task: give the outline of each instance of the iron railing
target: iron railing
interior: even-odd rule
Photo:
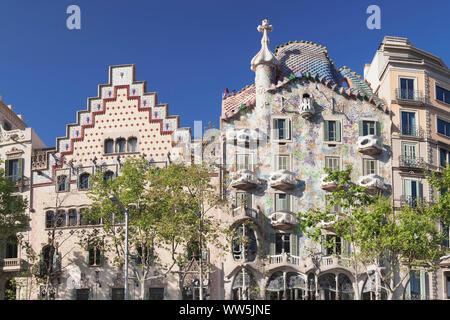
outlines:
[[[418,137],[423,138],[424,136],[424,132],[422,128],[419,128],[415,126],[402,126],[401,129],[401,135],[408,136]]]
[[[406,196],[404,195],[400,197],[400,203],[401,207],[407,206],[412,207],[417,207],[422,206],[427,204],[423,197],[417,196]]]
[[[425,164],[425,163],[422,157],[410,157],[401,155],[400,157],[399,155],[399,165],[400,167],[411,168],[422,168]]]
[[[397,100],[403,101],[422,102],[426,102],[428,101],[428,97],[426,95],[425,96],[421,90],[414,90],[397,88],[395,92],[395,96]]]

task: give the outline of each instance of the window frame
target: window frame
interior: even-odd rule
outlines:
[[[364,176],[372,174],[378,175],[379,170],[378,166],[378,162],[377,159],[369,158],[362,158],[362,175]],[[374,163],[373,170],[375,172],[371,173],[367,173],[367,168],[366,166],[367,162]]]
[[[434,92],[435,96],[434,97],[437,102],[442,103],[448,105],[450,105],[450,102],[446,102],[445,99],[445,95],[443,100],[438,99],[437,94],[437,90],[438,86],[439,88],[448,92],[450,97],[450,89],[445,85],[440,84],[442,83],[435,82],[435,88]]]
[[[246,170],[253,171],[253,154],[251,153],[236,153],[236,158],[235,156],[236,164],[236,171],[242,170]],[[238,163],[239,156],[248,156],[248,168],[239,168],[239,161]]]
[[[292,165],[292,156],[289,154],[278,154],[274,156],[274,167],[276,171],[283,170],[291,171]],[[286,158],[287,160],[287,168],[285,169],[281,169],[280,166],[280,158]]]
[[[283,143],[292,141],[292,120],[290,117],[276,116],[271,118],[271,126],[272,124],[271,131],[271,136],[273,141]],[[285,121],[285,125],[284,129],[285,137],[281,139],[279,137],[279,125],[275,126],[275,121],[278,121],[281,120]],[[287,134],[288,137],[286,137],[286,132]],[[277,129],[278,133],[276,134]]]
[[[342,144],[343,142],[343,119],[339,118],[326,118],[328,119],[323,119],[322,124],[322,141],[326,144],[332,144],[330,145],[338,144]],[[330,133],[329,128],[325,127],[331,122],[335,122],[336,125],[334,135],[334,140],[330,140]],[[337,134],[339,131],[339,140],[337,140],[338,136]],[[339,125],[339,130],[338,127],[338,123]]]
[[[283,211],[292,212],[292,198],[290,194],[286,193],[276,192],[273,197],[274,201],[273,203],[274,205],[274,212]],[[279,196],[280,195],[285,195],[287,199],[286,203],[288,204],[288,209],[278,209],[277,206],[277,196]]]
[[[418,110],[401,109],[399,110],[400,118],[400,135],[406,136],[419,137],[420,124],[419,123],[419,115]],[[402,122],[403,117],[403,113],[413,113],[414,115],[414,122],[415,130],[414,134],[405,134],[403,130],[403,120]]]
[[[449,131],[449,135],[448,135],[445,133],[443,133],[439,132],[439,121],[443,121],[444,122],[450,127],[450,120],[448,120],[442,117],[437,115],[436,118],[436,133],[441,136],[450,139],[450,128]]]

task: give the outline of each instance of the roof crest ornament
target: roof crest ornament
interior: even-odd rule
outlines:
[[[268,19],[263,19],[262,24],[257,27],[258,32],[262,32],[263,36],[261,40],[261,48],[260,50],[251,61],[251,70],[256,72],[256,67],[260,64],[270,64],[275,66],[279,65],[279,62],[272,52],[269,49],[269,43],[268,32],[271,32],[273,30],[273,26],[269,24]]]

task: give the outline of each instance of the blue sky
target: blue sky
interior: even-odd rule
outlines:
[[[254,81],[254,74],[250,69],[250,60],[259,51],[261,34],[255,28],[266,17],[275,29],[270,35],[271,49],[290,40],[308,40],[327,46],[330,56],[338,67],[345,65],[362,74],[364,63],[370,62],[384,35],[405,36],[417,47],[437,55],[449,66],[450,62],[449,19],[450,1],[429,0],[425,1],[343,1],[257,0],[233,1],[193,0],[189,1],[99,0],[1,0],[0,8],[0,91],[6,104],[12,104],[15,112],[23,114],[25,122],[34,129],[48,146],[54,146],[56,137],[65,136],[65,125],[76,121],[76,111],[86,109],[87,98],[97,96],[97,85],[108,82],[108,65],[135,64],[137,81],[147,80],[147,91],[158,91],[159,102],[169,104],[169,113],[180,115],[180,126],[193,126],[194,120],[211,121],[218,127],[221,107],[221,95],[225,88],[239,90]],[[66,9],[71,3],[81,7],[81,30],[67,30],[66,25]],[[371,3],[381,7],[381,30],[366,29],[366,9]]]

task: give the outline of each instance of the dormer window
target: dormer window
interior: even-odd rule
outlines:
[[[118,138],[116,141],[116,153],[121,153],[125,152],[126,144],[126,140],[123,138]]]
[[[137,152],[137,138],[133,137],[132,137],[128,139],[128,144],[127,146],[128,152]]]

